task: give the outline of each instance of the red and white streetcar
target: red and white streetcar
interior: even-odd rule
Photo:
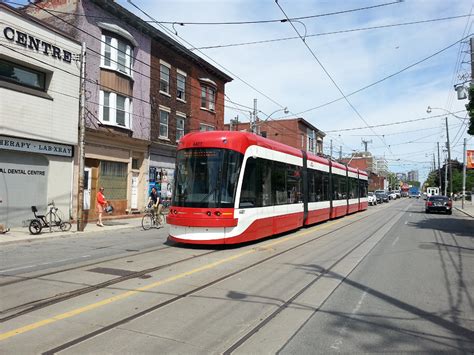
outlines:
[[[188,134],[182,138],[178,146],[174,190],[167,222],[170,226],[170,240],[191,244],[233,244],[256,240],[366,209],[368,205],[367,193],[368,185],[367,173],[247,132],[213,131]]]

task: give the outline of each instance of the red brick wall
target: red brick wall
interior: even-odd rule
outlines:
[[[224,89],[225,81],[208,72],[203,67],[191,60],[161,43],[156,40],[152,40],[151,73],[151,96],[152,108],[151,141],[159,141],[159,130],[160,124],[159,109],[159,105],[165,106],[171,109],[169,124],[169,136],[171,145],[176,143],[176,111],[184,112],[187,116],[185,123],[185,133],[199,130],[200,123],[204,123],[215,127],[220,130],[224,130]],[[200,98],[201,83],[198,78],[207,78],[213,80],[217,85],[215,112],[211,112],[207,110],[201,109]],[[170,74],[170,92],[171,97],[164,95],[159,92],[160,77],[160,59],[171,65]],[[187,74],[186,81],[186,104],[176,98],[177,82],[177,69],[183,71]]]

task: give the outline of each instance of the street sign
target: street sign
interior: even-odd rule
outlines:
[[[467,157],[467,163],[466,168],[469,169],[474,169],[474,150],[468,150],[466,151]]]

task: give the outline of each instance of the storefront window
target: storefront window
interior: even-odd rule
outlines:
[[[99,186],[103,186],[105,189],[105,195],[107,200],[123,200],[127,199],[127,171],[128,165],[125,163],[113,162],[105,161],[101,161],[100,163]]]

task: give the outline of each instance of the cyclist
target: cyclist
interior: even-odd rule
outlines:
[[[151,209],[152,206],[155,218],[157,218],[159,224],[161,224],[160,215],[162,207],[161,199],[160,198],[157,192],[157,191],[156,187],[152,187],[152,190],[149,196],[148,205]]]

